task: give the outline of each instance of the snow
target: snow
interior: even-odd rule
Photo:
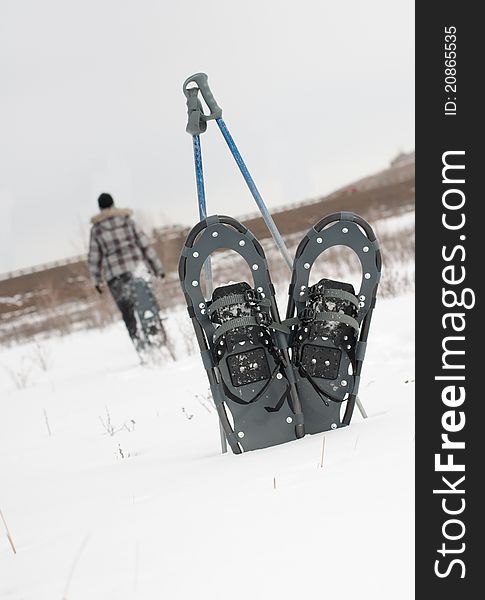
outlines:
[[[373,224],[378,237],[387,234],[398,234],[403,231],[410,230],[414,232],[415,226],[415,210],[410,210],[398,215],[390,216],[376,220]]]
[[[413,471],[414,433],[413,296],[378,302],[371,330],[360,395],[370,417],[363,421],[357,410],[350,427],[239,456],[220,454],[216,412],[207,397],[207,381],[199,357],[191,354],[174,363],[167,357],[161,366],[141,367],[121,323],[101,331],[78,332],[66,337],[4,349],[0,354],[0,506],[16,548],[14,555],[0,520],[0,598],[7,600],[110,600],[167,598],[171,600],[248,600],[333,597],[342,600],[412,599],[413,595]],[[172,333],[180,323],[186,323],[185,334],[191,336],[187,317],[182,312],[172,315]],[[190,347],[189,339],[180,341],[178,353]],[[106,433],[108,413],[115,434]],[[323,437],[326,445],[321,466]]]

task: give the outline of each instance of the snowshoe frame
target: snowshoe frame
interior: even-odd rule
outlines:
[[[296,388],[296,383],[288,352],[288,331],[282,326],[274,296],[274,291],[263,249],[252,233],[243,225],[231,217],[214,215],[202,220],[189,233],[181,254],[179,266],[179,276],[209,382],[219,419],[233,453],[271,446],[304,436],[303,416]],[[272,380],[266,389],[267,382],[263,381],[233,389],[224,372],[226,364],[218,365],[215,343],[219,337],[216,326],[209,316],[210,301],[206,300],[201,289],[201,272],[204,264],[211,254],[218,249],[230,249],[238,253],[249,265],[254,281],[254,290],[270,301],[270,322],[263,324],[271,331],[274,346],[282,358],[281,369],[277,372],[282,376]],[[249,393],[254,399],[254,392],[262,396],[254,403],[245,392],[243,387],[252,387]],[[231,426],[226,410],[230,411],[235,426]],[[239,396],[241,402],[235,401],[234,396]]]
[[[297,386],[305,418],[305,428],[308,433],[315,433],[347,425],[350,423],[357,398],[361,373],[382,265],[378,241],[370,225],[362,218],[352,212],[338,212],[325,217],[309,230],[298,246],[294,261],[287,312],[287,324],[293,328],[292,336],[302,324],[309,299],[309,277],[314,262],[324,251],[334,246],[346,246],[355,252],[362,266],[362,278],[359,291],[355,293],[358,306],[354,319],[338,313],[325,313],[332,321],[341,321],[358,329],[355,347],[349,353],[342,349],[338,376],[334,381],[321,379],[318,381],[326,387],[327,394],[317,393],[308,377],[297,376]],[[341,420],[341,401],[347,401],[344,416]],[[321,343],[321,347],[331,349],[332,343]],[[352,374],[348,373],[348,365],[352,365]],[[339,393],[332,392],[337,389]]]

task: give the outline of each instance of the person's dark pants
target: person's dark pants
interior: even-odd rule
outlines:
[[[130,273],[123,273],[123,274],[110,280],[108,284],[109,289],[121,313],[129,334],[136,346],[140,341],[138,333],[137,321],[135,315],[135,302],[133,290],[133,275]]]

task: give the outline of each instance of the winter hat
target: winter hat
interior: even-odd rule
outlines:
[[[101,210],[106,209],[111,207],[115,204],[111,195],[107,193],[103,193],[99,196],[98,201],[98,205]]]

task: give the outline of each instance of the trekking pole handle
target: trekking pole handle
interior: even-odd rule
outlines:
[[[189,98],[189,90],[188,85],[191,83],[195,83],[197,87],[200,91],[205,102],[210,110],[210,114],[203,116],[204,120],[218,119],[222,117],[222,110],[218,105],[213,95],[208,83],[208,76],[204,73],[197,73],[187,78],[183,85],[183,91],[186,97]]]
[[[187,99],[186,103],[187,105],[188,120],[186,128],[186,132],[193,136],[199,135],[207,130],[207,123],[203,114],[203,108],[198,96],[199,89],[195,87],[187,89],[186,97]]]

